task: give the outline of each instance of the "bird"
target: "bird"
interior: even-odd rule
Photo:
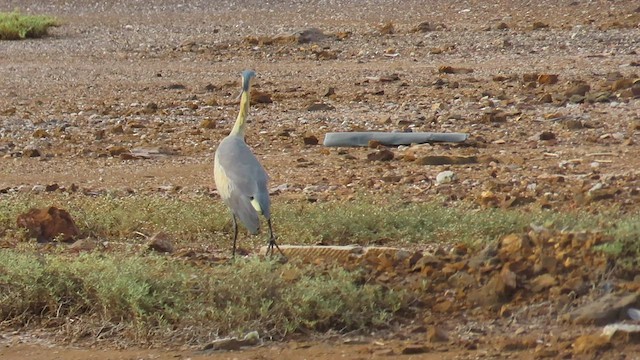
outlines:
[[[252,235],[258,234],[260,227],[259,214],[266,219],[269,231],[269,240],[266,254],[273,256],[275,247],[285,259],[286,258],[277,243],[273,230],[271,219],[269,191],[267,187],[269,178],[267,173],[245,141],[245,133],[250,105],[250,94],[252,82],[257,74],[252,70],[244,70],[241,75],[242,81],[242,87],[240,97],[240,108],[234,125],[229,135],[224,138],[219,144],[214,156],[214,179],[219,195],[230,210],[232,216],[234,232],[232,256],[235,257],[238,234],[238,219]]]

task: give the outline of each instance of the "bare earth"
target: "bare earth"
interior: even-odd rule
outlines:
[[[638,210],[640,191],[640,81],[640,7],[633,1],[416,1],[353,0],[301,1],[182,1],[174,0],[90,2],[86,1],[10,1],[5,8],[58,16],[65,23],[45,39],[0,43],[0,193],[30,191],[39,185],[79,186],[82,191],[132,191],[140,193],[178,189],[185,195],[213,191],[212,160],[216,145],[228,132],[236,115],[240,71],[249,67],[259,73],[255,90],[272,101],[254,102],[247,139],[270,173],[275,202],[287,200],[341,201],[357,195],[393,195],[409,201],[425,201],[438,196],[446,201],[492,206],[570,210],[584,207],[588,211],[618,206],[621,212]],[[345,344],[343,339],[323,339],[306,343],[274,343],[240,352],[207,355],[171,344],[172,351],[146,350],[75,349],[15,335],[0,335],[0,359],[191,359],[368,358],[534,358],[532,349],[495,350],[487,340],[478,349],[461,344],[443,344],[422,355],[402,355],[390,351],[415,341],[417,335],[403,330],[404,338],[367,339],[363,344]],[[366,157],[381,150],[368,148],[326,148],[321,145],[326,132],[355,130],[465,132],[471,136],[465,145],[439,144],[392,148],[393,161],[368,161]],[[425,165],[416,160],[428,155],[477,156],[479,163],[460,165]],[[590,331],[563,327],[549,317],[542,328],[532,323],[525,333],[549,336]],[[502,323],[477,324],[471,319],[464,326],[470,333],[501,327],[503,335],[515,330]],[[295,32],[316,27],[328,37],[308,43],[298,41]],[[458,179],[451,183],[435,185],[436,174],[451,169]],[[307,111],[314,102],[329,105],[324,111]],[[633,359],[634,344],[620,350]],[[320,145],[305,144],[315,136]],[[544,76],[558,75],[557,84]],[[562,348],[551,356],[563,356]]]

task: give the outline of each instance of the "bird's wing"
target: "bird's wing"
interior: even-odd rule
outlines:
[[[224,139],[220,144],[216,154],[219,165],[223,170],[229,182],[231,196],[241,196],[247,198],[249,202],[254,199],[259,206],[262,213],[266,218],[270,218],[270,201],[267,187],[268,179],[268,175],[251,150],[240,137],[231,136]]]

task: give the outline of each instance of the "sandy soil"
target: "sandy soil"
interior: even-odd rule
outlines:
[[[382,1],[195,1],[163,0],[148,1],[10,1],[5,8],[58,16],[64,23],[44,39],[0,43],[0,193],[40,191],[38,185],[77,185],[86,192],[117,191],[153,192],[168,186],[180,187],[185,195],[213,191],[212,160],[217,142],[227,134],[235,118],[240,71],[250,67],[259,73],[255,91],[264,93],[272,102],[253,104],[247,139],[270,173],[275,203],[284,199],[343,200],[356,194],[395,195],[410,201],[425,201],[438,196],[448,202],[464,201],[483,206],[592,210],[619,205],[620,211],[637,211],[640,193],[638,145],[640,128],[640,41],[640,8],[631,1]],[[321,143],[326,132],[354,130],[464,132],[471,136],[465,144],[436,144],[392,148],[393,161],[368,161],[368,156],[381,150],[368,148],[331,148],[306,144],[304,138],[316,137]],[[239,353],[205,356],[209,358],[267,359],[274,358],[390,358],[387,344],[377,346],[372,338],[362,346],[318,341],[309,347],[280,343]],[[74,349],[8,341],[0,351],[1,358],[122,359],[202,358],[193,351]],[[413,356],[417,358],[523,358],[530,350],[508,353],[466,349],[461,345]],[[478,156],[479,163],[460,165],[425,165],[415,160],[431,155]],[[326,39],[300,44],[297,32],[314,27],[323,31]],[[451,169],[458,179],[449,184],[436,184],[436,174]],[[157,151],[150,159],[130,156],[140,149]],[[330,105],[326,111],[308,111],[313,103]],[[537,75],[558,75],[557,83]],[[566,330],[560,325],[536,333]]]

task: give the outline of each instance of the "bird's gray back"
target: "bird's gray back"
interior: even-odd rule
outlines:
[[[270,218],[270,201],[267,187],[268,179],[268,175],[264,169],[243,139],[237,136],[228,136],[220,143],[216,153],[216,159],[219,163],[233,187],[235,191],[244,196],[256,199],[260,205],[263,214],[266,218]]]

